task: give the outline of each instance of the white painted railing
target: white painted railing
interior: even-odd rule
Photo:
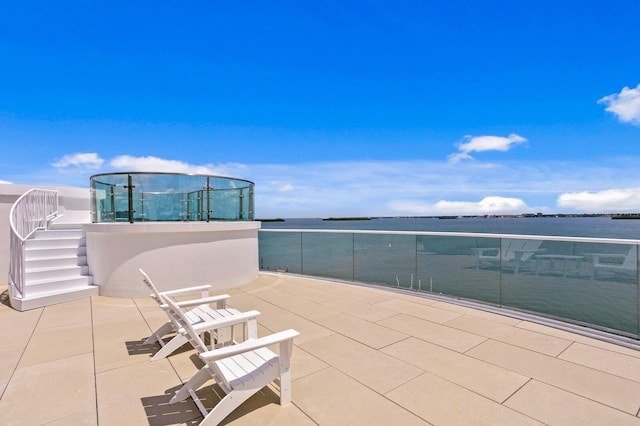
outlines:
[[[46,229],[48,222],[58,215],[58,192],[53,190],[37,189],[31,189],[21,196],[13,205],[10,212],[10,253],[9,284],[14,297],[24,298],[25,294],[24,279],[25,272],[24,251],[25,242],[37,229]]]

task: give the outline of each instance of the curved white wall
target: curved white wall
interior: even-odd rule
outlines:
[[[258,275],[258,231],[261,222],[239,222],[132,223],[113,224],[105,223],[84,225],[87,241],[87,260],[95,285],[100,286],[100,295],[122,297],[134,297],[147,296],[149,292],[142,282],[138,269],[143,268],[161,291],[202,284],[211,284],[214,291],[220,292],[227,288],[238,286],[256,279]]]

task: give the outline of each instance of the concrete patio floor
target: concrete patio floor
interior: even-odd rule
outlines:
[[[525,321],[439,301],[384,290],[285,275],[263,274],[254,282],[228,291],[232,307],[242,310],[259,309],[260,335],[293,327],[302,334],[295,339],[292,366],[293,404],[280,407],[278,389],[272,384],[231,414],[222,424],[245,425],[377,425],[534,424],[567,425],[640,424],[640,351]],[[201,365],[193,350],[186,346],[166,359],[150,363],[149,356],[158,348],[140,342],[167,318],[150,298],[122,299],[101,296],[25,312],[13,311],[5,299],[0,307],[0,425],[149,425],[198,424],[202,418],[191,400],[169,406],[170,395]],[[209,408],[219,400],[213,385],[198,391]]]

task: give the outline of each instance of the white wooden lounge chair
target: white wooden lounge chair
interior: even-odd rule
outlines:
[[[160,292],[149,277],[143,270],[139,269],[143,277],[143,281],[152,292],[151,296],[165,312],[170,319],[150,335],[143,343],[150,344],[157,342],[161,345],[161,349],[152,356],[151,360],[155,361],[165,358],[182,346],[188,341],[183,333],[179,333],[179,328],[173,316],[169,314],[165,300],[173,300],[179,308],[183,311],[185,316],[191,324],[196,324],[230,318],[234,318],[231,324],[221,323],[217,328],[213,328],[211,324],[208,325],[212,344],[219,346],[235,342],[234,326],[238,324],[245,324],[256,319],[260,313],[257,311],[241,312],[226,306],[226,300],[231,297],[227,295],[209,296],[208,292],[211,286],[205,285],[174,290]],[[176,297],[194,295],[198,297],[190,300],[178,301]],[[170,334],[176,334],[172,339],[165,343],[164,337]],[[232,331],[228,337],[225,332],[227,327]],[[209,305],[213,303],[217,304],[215,310]],[[257,325],[251,327],[257,329]]]
[[[291,401],[291,379],[290,362],[293,346],[293,338],[299,335],[297,331],[290,329],[259,338],[251,338],[237,344],[199,353],[200,358],[206,363],[176,394],[169,402],[174,404],[191,396],[204,417],[200,425],[216,425],[254,394],[274,380],[280,386],[280,404],[285,405]],[[181,329],[194,347],[201,348],[205,346],[199,333],[204,324],[192,325],[188,319],[173,300],[166,299],[170,311],[179,318]],[[215,380],[225,394],[221,401],[209,412],[199,399],[195,391],[211,379]],[[279,344],[278,355],[266,347]]]
[[[535,255],[546,251],[539,248],[543,241],[541,240],[515,239],[510,239],[502,242],[502,248],[497,247],[477,248],[473,249],[477,257],[477,261],[476,268],[479,269],[483,267],[501,267],[510,266],[514,268],[514,273],[517,275],[521,267],[532,261]]]
[[[597,279],[599,274],[606,273],[623,278],[631,278],[636,279],[638,271],[638,250],[636,245],[632,245],[627,254],[590,253],[586,256],[592,259],[591,279]]]

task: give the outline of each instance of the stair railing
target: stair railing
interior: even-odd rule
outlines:
[[[24,253],[25,241],[37,230],[47,228],[47,223],[58,215],[58,192],[54,190],[36,189],[31,189],[21,196],[13,205],[10,211],[10,253],[9,284],[14,297],[24,298],[25,294],[24,278],[25,274],[25,257]]]

